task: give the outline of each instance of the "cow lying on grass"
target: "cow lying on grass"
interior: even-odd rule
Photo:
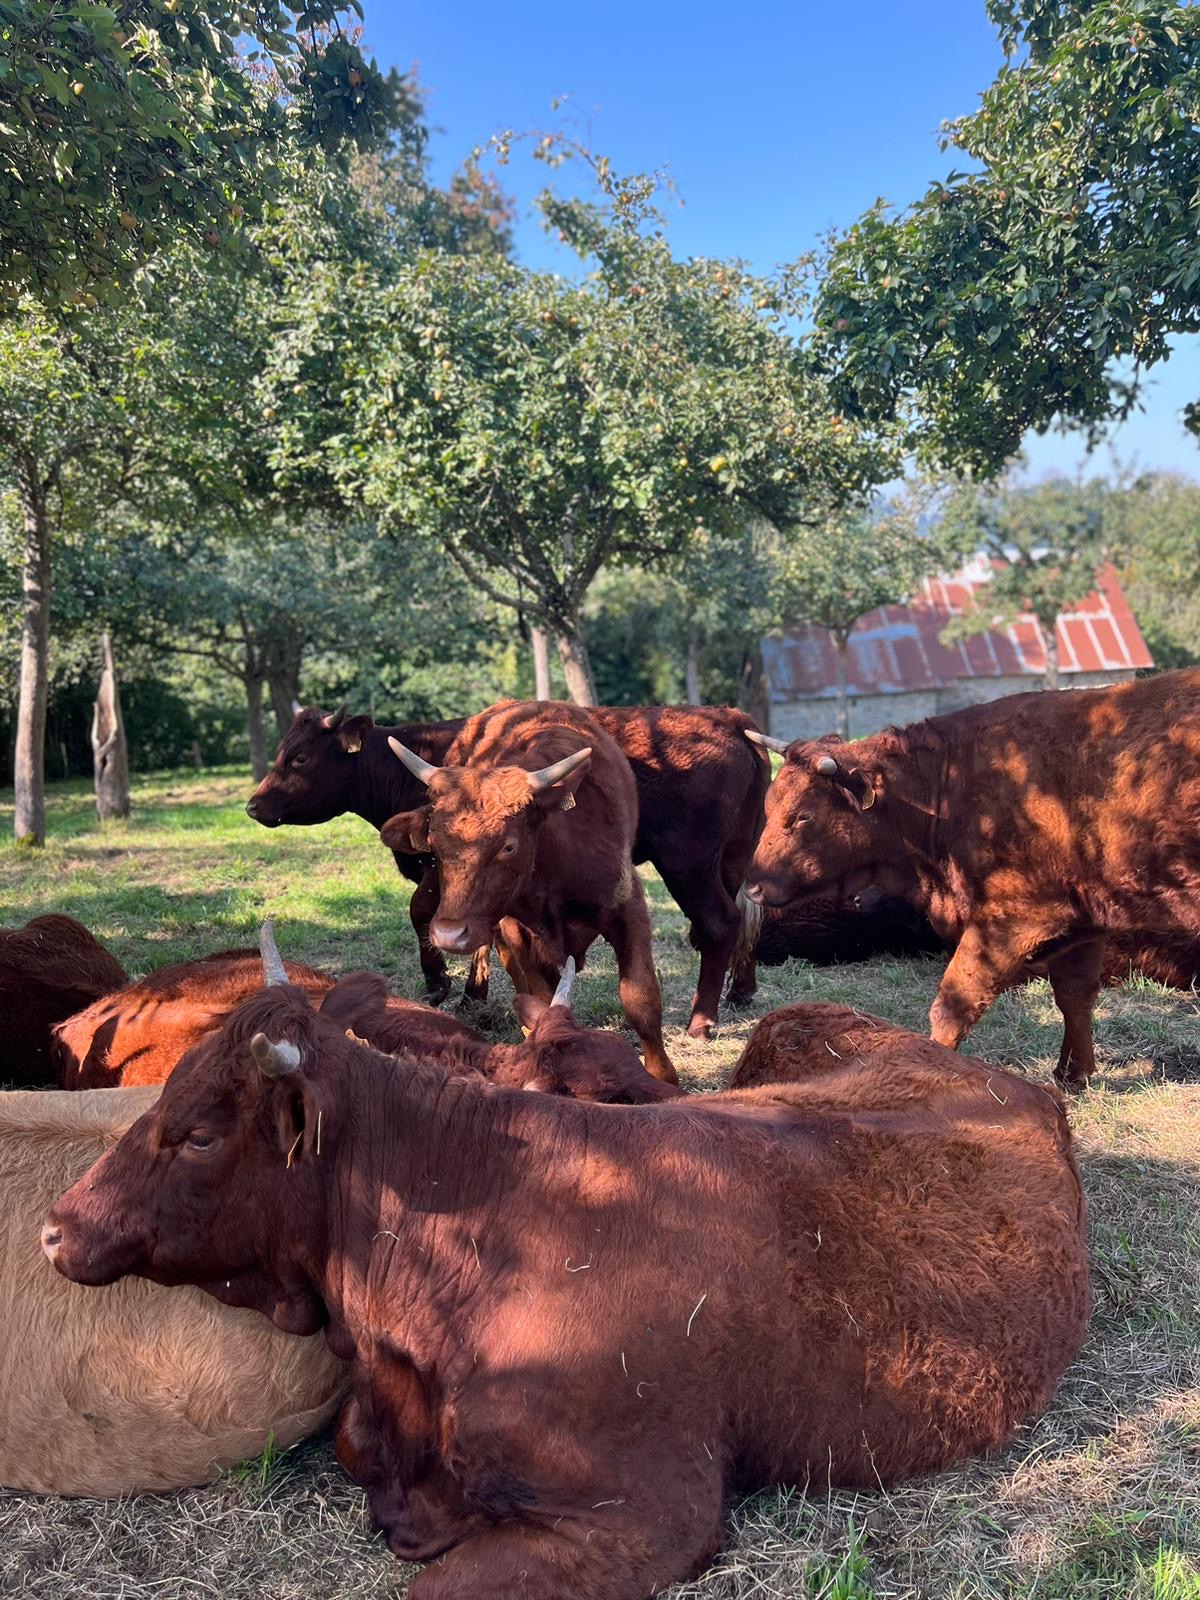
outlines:
[[[68,916],[53,914],[34,918],[21,929],[0,929],[0,1026],[4,1042],[4,1063],[0,1068],[0,1083],[10,1082],[19,1087],[37,1087],[52,1081],[52,1028],[93,1001],[124,985],[128,978],[118,962],[79,922]]]
[[[1200,940],[1200,670],[1188,670],[1107,688],[1011,696],[848,744],[833,738],[787,745],[785,763],[771,787],[766,824],[750,870],[747,892],[767,907],[817,895],[844,900],[866,887],[910,901],[953,952],[931,1011],[932,1036],[950,1046],[958,1046],[997,996],[1035,967],[1046,971],[1065,1026],[1056,1076],[1073,1087],[1086,1083],[1094,1068],[1091,1020],[1111,935],[1159,934]]]
[[[157,1100],[157,1088],[76,1094],[51,1091],[0,1093],[0,1486],[73,1495],[118,1495],[141,1490],[167,1490],[208,1482],[224,1467],[259,1454],[271,1440],[285,1448],[329,1422],[345,1388],[347,1371],[320,1339],[299,1339],[280,1333],[250,1311],[229,1309],[195,1289],[173,1291],[133,1278],[91,1293],[48,1271],[38,1243],[41,1220],[63,1187],[77,1180]]]
[[[337,1449],[398,1556],[433,1563],[411,1586],[412,1600],[632,1600],[702,1571],[721,1543],[727,1495],[778,1483],[878,1487],[1002,1446],[1020,1421],[1045,1404],[1083,1337],[1089,1306],[1082,1198],[1061,1101],[1055,1093],[949,1054],[932,1066],[919,1048],[876,1069],[765,1089],[625,1109],[507,1090],[422,1065],[397,1073],[394,1060],[353,1043],[292,987],[273,987],[241,1006],[168,1080],[159,1103],[51,1211],[43,1237],[48,1258],[76,1282],[104,1285],[133,1272],[166,1283],[195,1282],[298,1333],[326,1326],[332,1350],[352,1363],[351,1396],[338,1424]]]
[[[581,965],[591,943],[600,935],[612,945],[617,959],[623,1013],[642,1041],[647,1071],[669,1084],[678,1081],[662,1040],[662,1001],[652,955],[650,921],[644,893],[631,856],[638,812],[636,789],[628,761],[589,711],[555,702],[503,702],[468,720],[441,767],[433,767],[393,738],[393,753],[427,789],[427,804],[392,817],[381,830],[382,841],[393,851],[431,852],[438,864],[440,899],[430,930],[434,943],[445,950],[472,951],[494,939],[517,990],[548,999],[568,955]]]
[[[727,967],[731,973],[730,1004],[746,1003],[756,990],[753,939],[759,910],[738,894],[761,827],[768,774],[767,763],[744,737],[755,725],[747,715],[730,707],[598,707],[588,713],[616,742],[629,763],[637,790],[637,820],[633,862],[652,862],[690,924],[690,940],[700,954],[700,973],[687,1031],[696,1038],[711,1034]],[[271,767],[245,808],[252,818],[266,826],[321,823],[350,810],[380,829],[392,816],[420,805],[425,797],[421,781],[394,759],[387,743],[391,736],[430,765],[441,766],[463,722],[380,727],[369,717],[299,709]],[[407,848],[394,852],[399,870],[419,884],[409,904],[430,999],[439,1003],[451,992],[443,957],[428,935],[438,903],[438,879],[431,857],[411,854]],[[465,992],[474,999],[487,997],[488,948],[475,952]]]

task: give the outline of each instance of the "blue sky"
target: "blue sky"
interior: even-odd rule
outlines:
[[[830,227],[845,226],[880,195],[899,204],[916,197],[948,165],[936,142],[940,121],[972,109],[1002,60],[981,0],[858,0],[854,6],[761,0],[715,7],[708,0],[550,4],[366,0],[366,34],[381,63],[417,66],[429,95],[436,173],[444,178],[470,149],[500,130],[559,127],[550,103],[563,94],[588,143],[626,172],[667,166],[685,203],[670,216],[670,236],[677,254],[744,257],[761,271],[806,251]],[[1200,475],[1200,450],[1178,422],[1181,406],[1200,395],[1200,339],[1189,339],[1157,374],[1147,393],[1144,411],[1114,436],[1118,456],[1142,469],[1172,468]],[[519,155],[501,176],[522,209],[516,235],[521,258],[535,265],[569,271],[572,263],[543,234],[527,203],[546,180],[545,168]],[[1074,470],[1086,454],[1078,440],[1051,436],[1028,445],[1033,471]],[[1110,457],[1102,451],[1089,470],[1106,470]]]

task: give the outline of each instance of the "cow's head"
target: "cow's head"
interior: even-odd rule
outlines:
[[[787,745],[752,732],[751,740],[785,755],[784,764],[768,790],[765,824],[747,875],[746,891],[750,898],[768,906],[781,906],[801,896],[836,889],[845,894],[872,881],[884,829],[878,817],[876,779],[853,761],[853,748],[834,736]]]
[[[56,1269],[74,1281],[98,1286],[132,1273],[165,1284],[197,1284],[230,1303],[255,1307],[288,1332],[312,1333],[324,1323],[324,1308],[309,1278],[297,1267],[281,1268],[281,1261],[302,1259],[299,1242],[311,1246],[321,1227],[322,1121],[328,1160],[334,1133],[328,1113],[330,1090],[319,1069],[318,1032],[350,1049],[339,1029],[315,1016],[303,992],[288,985],[284,968],[267,964],[268,987],[231,1013],[221,1030],[188,1053],[167,1081],[158,1102],[54,1205],[42,1233],[43,1250]]]
[[[351,808],[355,795],[355,762],[374,723],[369,716],[348,716],[344,706],[329,715],[315,708],[298,709],[292,724],[279,745],[273,765],[245,806],[249,816],[267,827],[285,824],[316,824],[326,822]]]
[[[395,739],[388,738],[393,752],[428,789],[428,804],[392,817],[379,832],[384,843],[396,853],[433,854],[438,862],[441,897],[430,931],[434,945],[449,951],[470,951],[490,942],[496,925],[509,913],[517,888],[530,876],[538,832],[547,816],[574,805],[574,794],[584,778],[592,753],[590,746],[578,749],[538,771],[516,766],[483,767],[430,765]]]

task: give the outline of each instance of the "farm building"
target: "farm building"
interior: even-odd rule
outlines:
[[[1040,627],[1034,617],[948,645],[941,642],[940,635],[954,617],[975,606],[990,579],[990,567],[982,558],[952,577],[931,578],[911,603],[875,609],[860,619],[850,637],[847,664],[850,736],[859,738],[888,725],[903,725],[974,703],[1040,687],[1045,669],[1045,650]],[[770,733],[781,739],[818,737],[836,727],[837,663],[832,636],[822,628],[802,623],[762,642],[770,712]],[[1112,568],[1102,570],[1098,587],[1076,610],[1061,613],[1056,624],[1062,687],[1089,687],[1124,681],[1154,663]]]

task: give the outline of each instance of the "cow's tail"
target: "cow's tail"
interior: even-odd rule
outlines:
[[[731,969],[736,972],[741,966],[753,961],[761,931],[763,912],[761,904],[750,899],[743,884],[737,892],[736,902],[740,917],[740,926],[730,961]]]

